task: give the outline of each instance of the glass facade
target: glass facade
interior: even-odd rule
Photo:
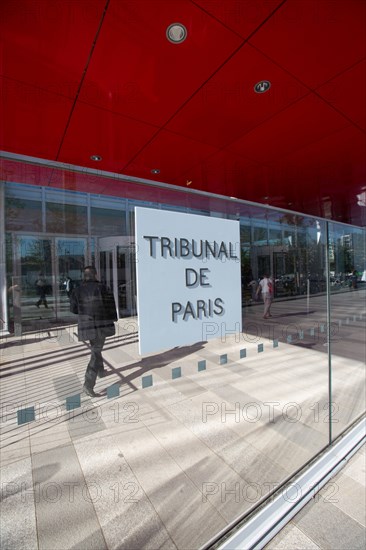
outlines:
[[[2,299],[3,350],[22,354],[31,337],[45,344],[49,332],[50,349],[34,351],[33,361],[41,363],[44,352],[56,363],[63,353],[67,355],[69,378],[63,387],[61,373],[50,374],[45,363],[37,372],[38,383],[43,384],[42,371],[53,378],[56,394],[47,385],[35,395],[23,394],[13,411],[40,401],[62,409],[61,420],[68,425],[68,441],[83,442],[90,451],[103,432],[103,443],[120,463],[119,470],[107,462],[102,450],[93,456],[95,470],[111,467],[117,478],[122,469],[125,494],[115,505],[121,515],[128,512],[131,530],[144,528],[149,538],[159,526],[159,518],[177,512],[169,524],[169,534],[177,548],[199,547],[253,510],[350,427],[365,411],[365,395],[366,241],[364,229],[253,204],[168,188],[122,182],[115,197],[13,182],[2,183],[4,234],[1,244],[6,269]],[[201,342],[141,359],[137,353],[138,323],[136,304],[136,260],[134,244],[134,206],[234,219],[240,221],[242,325],[243,329],[239,341],[233,334],[221,334],[213,343]],[[106,400],[99,405],[103,414],[95,424],[72,423],[61,401],[76,393],[85,369],[85,349],[74,341],[75,317],[69,312],[68,277],[78,286],[84,265],[95,263],[99,276],[114,293],[119,317],[117,334],[107,342],[105,350],[112,376],[107,385],[119,385],[119,401],[131,422],[117,420]],[[263,304],[257,297],[258,280],[267,272],[275,281],[271,320],[263,319]],[[38,307],[37,280],[41,273],[45,278],[47,307]],[[29,422],[30,440],[35,449],[40,445],[38,431]],[[56,445],[51,441],[41,448],[50,452]],[[150,374],[156,383],[149,389],[146,377]],[[105,504],[103,500],[93,503],[97,511]],[[93,467],[86,482],[93,486]],[[10,413],[9,430],[13,429],[15,420]],[[42,418],[42,426],[48,428],[49,418]],[[8,334],[19,337],[10,343]],[[80,461],[87,459],[80,448]],[[130,501],[131,493],[136,489],[136,498]],[[12,355],[3,355],[10,364]]]

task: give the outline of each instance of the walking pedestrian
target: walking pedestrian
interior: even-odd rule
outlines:
[[[75,288],[70,297],[70,311],[75,314],[78,314],[78,341],[88,341],[89,339],[91,351],[90,359],[86,369],[83,392],[92,397],[99,396],[94,391],[97,376],[101,377],[105,376],[106,372],[104,368],[102,352],[106,337],[115,335],[115,327],[114,323],[117,319],[116,308],[113,294],[107,289],[105,285],[99,282],[97,278],[97,273],[94,266],[88,266],[84,268],[84,278],[80,286]]]
[[[67,276],[66,278],[65,287],[68,298],[70,298],[72,293],[72,291],[74,287],[74,283],[71,277]]]
[[[39,298],[36,304],[37,307],[39,308],[42,303],[46,308],[48,308],[48,304],[46,299],[47,283],[46,279],[43,273],[41,271],[36,282],[36,289],[39,296]]]
[[[264,274],[264,277],[260,280],[257,292],[258,297],[261,292],[264,305],[264,311],[263,318],[266,319],[272,316],[270,312],[271,306],[273,299],[274,290],[273,287],[273,281],[269,274]]]

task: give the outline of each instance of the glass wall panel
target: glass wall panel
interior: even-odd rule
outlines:
[[[253,244],[258,245],[256,246],[264,245],[268,244],[268,228],[267,223],[264,223],[253,220]]]
[[[125,211],[102,208],[91,207],[91,232],[93,235],[104,236],[126,236],[126,222]]]
[[[282,243],[282,231],[280,226],[270,225],[269,228],[269,243],[272,245],[281,245]]]
[[[266,207],[209,196],[133,183],[119,186],[120,198],[10,185],[7,200],[24,200],[24,213],[32,201],[37,204],[38,216],[29,226],[21,226],[21,206],[8,202],[6,251],[9,288],[15,280],[21,289],[20,313],[24,339],[10,335],[7,362],[16,387],[38,389],[21,396],[15,407],[20,408],[25,397],[29,407],[35,401],[62,412],[62,426],[46,416],[42,419],[50,434],[45,443],[30,421],[27,435],[32,449],[45,451],[42,467],[54,464],[55,453],[69,453],[70,442],[74,442],[75,462],[82,469],[86,483],[96,476],[102,487],[110,486],[110,475],[119,456],[114,474],[117,485],[95,507],[98,514],[112,507],[117,518],[125,517],[124,499],[119,489],[136,491],[140,512],[131,516],[131,533],[142,538],[136,545],[143,547],[147,540],[158,547],[167,531],[177,549],[202,547],[224,527],[253,510],[280,485],[285,483],[358,418],[364,409],[365,307],[366,266],[364,230]],[[215,340],[195,342],[141,357],[138,350],[134,232],[134,205],[164,210],[239,220],[240,228],[242,311],[242,332],[237,335],[223,327]],[[100,279],[115,293],[119,315],[115,336],[107,339],[102,352],[107,376],[97,380],[96,389],[101,398],[94,401],[95,419],[78,413],[71,423],[66,399],[80,394],[80,406],[91,403],[81,390],[90,353],[89,343],[76,341],[76,317],[69,317],[70,280],[75,287],[80,283],[83,266],[91,262],[98,267]],[[269,316],[264,315],[265,302],[257,290],[265,273],[271,277],[274,289]],[[57,472],[57,482],[70,483],[69,472],[63,459]],[[17,431],[14,418],[11,426],[13,442],[22,446],[23,430]],[[125,524],[119,521],[113,525],[120,540],[126,541]],[[16,369],[12,357],[20,357],[24,368]],[[60,318],[58,338],[51,329]],[[132,547],[136,541],[128,539],[124,547]],[[126,475],[118,486],[121,467]],[[176,520],[177,501],[182,515]],[[113,388],[113,409],[108,398]],[[95,458],[90,472],[90,452]],[[71,540],[70,545],[76,547],[81,541]],[[160,517],[166,518],[159,532]],[[87,174],[83,173],[83,190]]]
[[[246,425],[243,429],[243,453],[253,457],[253,463],[245,461],[247,469],[244,475],[244,466],[241,472],[252,486],[260,485],[263,477],[281,480],[311,459],[313,453],[327,445],[329,435],[323,407],[329,402],[328,391],[328,358],[326,342],[327,304],[325,289],[315,295],[310,280],[325,280],[326,266],[326,222],[267,210],[268,223],[263,221],[263,213],[256,219],[251,219],[252,243],[248,245],[248,230],[243,227],[240,234],[246,239],[242,244],[242,286],[244,293],[243,308],[243,338],[248,346],[255,344],[282,350],[277,356],[273,355],[269,363],[258,358],[246,372],[247,382],[245,390],[246,402],[253,402],[261,414],[267,406],[274,406],[273,426],[268,416],[264,415],[255,427]],[[274,284],[274,300],[271,306],[271,317],[263,320],[264,306],[262,298],[255,296],[259,281],[266,273],[271,276]],[[256,460],[263,464],[263,470],[259,476],[254,465]],[[320,407],[322,416],[321,423],[315,413]],[[233,392],[232,398],[243,399],[240,393]],[[292,417],[287,417],[286,412],[291,410]],[[246,206],[241,206],[243,215]]]
[[[10,231],[21,231],[42,232],[42,202],[40,201],[31,200],[24,198],[18,198],[8,197],[5,204],[6,212],[6,229]]]
[[[365,232],[360,229],[330,222],[329,227],[330,274],[331,344],[330,342],[332,373],[332,431],[333,437],[337,436],[365,411],[365,402],[366,390],[365,385],[366,329],[365,325],[366,301],[366,273]]]
[[[68,204],[60,204],[47,202],[46,205],[46,231],[52,233],[60,233],[69,235],[72,234],[87,234],[88,232],[87,208],[83,206]]]

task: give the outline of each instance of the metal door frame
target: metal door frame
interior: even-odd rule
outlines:
[[[114,236],[110,237],[101,237],[97,239],[97,252],[96,256],[97,260],[97,269],[100,273],[100,252],[108,252],[112,254],[112,290],[117,307],[118,318],[120,318],[119,310],[120,312],[118,285],[117,262],[117,247],[122,247],[128,249],[130,249],[134,241],[131,237],[123,236]],[[126,254],[126,271],[132,279],[132,270],[130,254]],[[131,312],[135,311],[132,297],[129,292],[127,296],[127,309]]]

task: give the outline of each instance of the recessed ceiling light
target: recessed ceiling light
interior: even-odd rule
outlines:
[[[187,30],[185,26],[183,24],[179,23],[174,23],[170,25],[169,26],[166,31],[166,36],[169,41],[176,44],[181,43],[186,39],[187,35]]]
[[[160,172],[160,170],[158,169],[152,169],[151,172],[153,174],[159,174]]]
[[[96,161],[97,161],[97,162],[102,160],[102,157],[99,155],[91,155],[90,158],[91,160]]]
[[[271,83],[269,81],[265,80],[258,82],[254,87],[254,91],[259,94],[267,92],[270,88],[271,87]]]

